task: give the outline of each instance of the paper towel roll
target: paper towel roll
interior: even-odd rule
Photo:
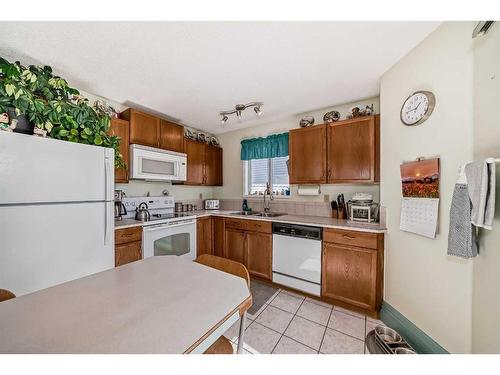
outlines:
[[[315,196],[320,195],[321,191],[320,190],[320,185],[299,185],[298,188],[298,195]]]

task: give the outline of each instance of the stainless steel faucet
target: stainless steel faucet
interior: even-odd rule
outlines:
[[[270,203],[273,199],[274,201],[274,195],[271,189],[269,182],[267,183],[266,184],[266,188],[263,195],[264,203],[263,202],[264,212],[266,212],[266,213],[270,212]],[[269,195],[269,200],[266,201],[266,195]]]

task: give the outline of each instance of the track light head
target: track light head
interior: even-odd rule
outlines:
[[[221,120],[220,120],[222,125],[224,125],[228,120],[228,116],[226,115],[221,115]]]
[[[254,110],[258,117],[259,115],[259,118],[262,114],[262,112],[261,105],[258,105],[254,107]]]

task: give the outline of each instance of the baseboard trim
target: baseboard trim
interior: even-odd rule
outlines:
[[[380,313],[380,319],[388,326],[398,331],[405,340],[420,354],[450,354],[445,349],[436,342],[429,336],[388,303],[384,301]]]

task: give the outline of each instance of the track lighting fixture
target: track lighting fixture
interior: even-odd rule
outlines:
[[[221,124],[224,125],[227,123],[228,119],[228,115],[235,114],[236,114],[238,121],[242,121],[242,111],[250,107],[253,107],[254,111],[259,118],[262,114],[262,110],[263,104],[262,102],[250,102],[252,103],[244,104],[237,104],[233,110],[226,111],[222,111],[220,112],[221,120]]]

